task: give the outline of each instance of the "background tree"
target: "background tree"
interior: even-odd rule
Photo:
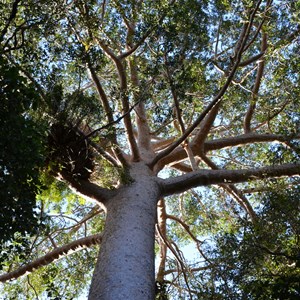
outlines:
[[[1,115],[10,124],[9,141],[5,136],[6,125],[1,128],[2,141],[1,174],[5,206],[13,217],[21,216],[20,229],[7,227],[11,219],[4,219],[5,236],[2,240],[2,281],[20,278],[3,286],[3,296],[8,297],[70,299],[81,294],[90,282],[92,269],[96,266],[90,289],[90,299],[155,299],[179,298],[224,299],[256,299],[261,292],[260,299],[288,296],[299,297],[299,216],[298,177],[300,173],[299,154],[299,49],[299,1],[201,1],[191,0],[129,1],[17,1],[2,4],[1,27],[1,94],[8,107],[15,100],[17,111],[2,108]],[[184,256],[184,248],[194,244],[194,262]],[[32,196],[39,181],[44,188],[36,197],[36,208]],[[100,244],[100,253],[96,264],[96,253],[95,244]],[[19,154],[31,150],[32,154],[23,157]],[[30,188],[30,197],[20,193]],[[88,248],[69,256],[70,251]],[[15,150],[11,153],[4,149],[9,145]],[[40,222],[34,216],[34,212],[42,217]],[[11,181],[14,175],[21,179]],[[43,169],[40,163],[43,152]]]

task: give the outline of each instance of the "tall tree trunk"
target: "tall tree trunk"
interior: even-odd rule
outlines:
[[[155,296],[154,244],[155,236],[156,206],[160,192],[159,186],[151,176],[140,176],[132,185],[122,188],[117,196],[109,200],[107,207],[107,216],[104,234],[97,263],[90,290],[89,299],[94,300],[98,299],[105,300],[129,299],[134,300],[149,299],[153,300]]]

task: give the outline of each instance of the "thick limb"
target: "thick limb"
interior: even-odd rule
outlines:
[[[236,188],[234,184],[222,184],[221,182],[220,186],[232,196],[236,201],[250,216],[252,221],[255,222],[256,218],[256,215],[251,205],[245,196]],[[210,167],[214,170],[220,170],[217,165],[206,156],[203,154],[201,157],[204,162]]]
[[[115,191],[104,188],[102,188],[96,184],[91,182],[88,180],[84,180],[79,178],[75,178],[66,171],[62,171],[58,174],[62,177],[57,179],[62,179],[68,183],[71,189],[72,189],[78,194],[79,194],[84,197],[95,201],[99,204],[105,206],[105,203],[112,197],[117,193]]]
[[[273,166],[269,166],[261,168],[248,169],[238,170],[202,170],[196,171],[173,178],[165,179],[161,179],[160,182],[162,186],[164,196],[183,192],[193,187],[206,186],[214,184],[229,184],[238,183],[268,178],[272,178],[289,176],[300,175],[300,164],[282,164],[284,165]]]

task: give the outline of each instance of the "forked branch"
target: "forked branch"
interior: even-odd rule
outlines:
[[[99,45],[107,55],[114,63],[116,67],[118,73],[120,84],[120,96],[124,115],[124,123],[126,130],[127,135],[129,144],[131,149],[133,161],[138,161],[140,157],[138,147],[135,138],[131,119],[130,114],[124,114],[130,110],[129,101],[127,93],[128,93],[127,86],[127,81],[125,69],[123,63],[117,56],[113,51],[103,40],[96,38]]]
[[[195,121],[176,142],[172,143],[168,148],[158,154],[149,165],[152,169],[159,161],[169,154],[178,147],[181,143],[185,141],[188,137],[206,116],[211,110],[213,108],[219,103],[230,85],[239,66],[244,49],[252,27],[255,16],[262,1],[258,1],[257,5],[251,14],[249,19],[249,23],[245,26],[236,45],[236,51],[232,67],[224,84],[217,94],[210,103],[203,111],[198,117]]]
[[[191,145],[194,155],[199,155],[203,152],[206,153],[210,151],[223,149],[233,147],[239,147],[245,145],[257,143],[265,143],[274,142],[285,143],[294,140],[300,140],[300,135],[288,136],[281,135],[277,134],[265,134],[249,133],[231,137],[226,137],[218,139],[210,140],[204,142],[204,149],[199,148],[197,144],[193,144]],[[175,151],[163,158],[159,163],[159,169],[163,168],[164,166],[176,163],[185,160],[187,157],[185,150],[181,147],[178,147]]]

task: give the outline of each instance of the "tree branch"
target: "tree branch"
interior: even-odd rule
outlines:
[[[82,196],[91,200],[95,200],[98,204],[106,206],[105,205],[108,200],[116,194],[116,191],[111,190],[104,188],[102,188],[96,184],[93,183],[87,180],[79,179],[80,178],[75,178],[67,172],[63,170],[62,169],[59,173],[59,174],[61,178],[67,182],[74,191]]]
[[[260,52],[260,53],[246,60],[241,62],[239,65],[239,67],[243,67],[247,66],[252,63],[256,61],[262,57],[265,53],[266,52]]]
[[[91,63],[90,58],[88,55],[86,55],[87,59],[87,66],[89,70],[93,81],[96,87],[98,93],[103,105],[105,112],[106,113],[108,122],[110,123],[114,121],[113,118],[113,114],[107,98],[107,96],[103,89],[99,79]]]
[[[120,82],[120,94],[122,105],[124,115],[130,109],[127,92],[127,80],[125,70],[122,62],[110,48],[100,39],[96,38],[99,45],[104,51],[112,60],[115,64],[118,74]],[[130,114],[126,114],[124,117],[124,123],[127,135],[133,158],[133,161],[137,161],[140,160],[138,147],[134,136],[132,124]]]
[[[250,216],[252,221],[255,222],[257,218],[255,213],[251,205],[245,196],[232,184],[220,184],[220,186],[232,196],[236,201]],[[214,170],[220,170],[217,165],[206,156],[205,157],[205,154],[201,155],[201,157],[206,164]]]
[[[242,32],[237,43],[236,51],[233,65],[229,73],[225,83],[210,103],[203,111],[198,117],[195,121],[176,142],[172,143],[168,148],[158,154],[149,165],[150,168],[154,168],[155,165],[163,158],[169,154],[179,146],[183,141],[187,139],[187,138],[206,116],[214,106],[218,104],[221,100],[227,90],[233,79],[236,71],[240,63],[243,51],[245,45],[251,29],[255,15],[262,1],[260,0],[257,4],[250,17],[249,24],[248,22],[246,26]]]
[[[18,5],[21,0],[15,0],[12,6],[12,9],[9,17],[2,31],[1,30],[0,39],[0,43],[2,42],[10,24],[16,16],[18,8]]]
[[[167,237],[162,235],[162,234],[159,227],[158,226],[156,227],[160,238],[161,238],[170,250],[172,252],[181,268],[184,278],[185,282],[187,285],[189,292],[190,290],[186,274],[186,269],[185,264],[182,259],[182,257],[178,248],[176,244],[169,241]],[[173,248],[175,247],[175,249]],[[174,247],[173,246],[174,244]]]
[[[192,172],[193,170],[191,166],[182,162],[180,163],[178,163],[170,165],[170,167],[179,171],[186,173]]]
[[[202,152],[206,153],[210,151],[218,150],[233,147],[237,147],[248,144],[268,142],[272,142],[277,141],[281,143],[285,143],[292,140],[296,140],[300,139],[300,135],[292,136],[287,136],[275,134],[263,134],[250,133],[232,137],[228,137],[207,141],[204,144],[204,148],[202,149],[196,144],[191,144],[192,152],[193,150],[194,155],[198,155],[202,153]],[[162,169],[165,165],[169,165],[173,163],[179,162],[186,159],[187,157],[185,150],[181,147],[178,147],[177,149],[167,156],[162,159],[159,163],[157,167],[158,170]]]
[[[269,166],[261,168],[248,169],[240,170],[202,170],[193,172],[179,176],[174,178],[166,179],[160,179],[160,184],[161,182],[163,192],[163,196],[166,196],[178,193],[181,193],[189,189],[194,187],[205,186],[216,184],[229,184],[238,183],[268,178],[272,178],[289,176],[300,175],[300,164],[282,164],[284,165],[273,166]]]
[[[206,266],[193,268],[190,268],[189,267],[188,272],[196,272],[208,270],[212,268],[213,266],[211,265]],[[182,270],[177,268],[175,269],[170,269],[165,271],[164,274],[164,275],[168,275],[176,272],[177,273],[181,274],[182,272]]]
[[[165,269],[167,254],[167,246],[163,238],[159,237],[159,258],[158,269],[156,279],[158,282],[163,283],[164,281],[164,277]],[[160,233],[162,237],[166,238],[166,210],[165,203],[163,199],[162,199],[158,201],[157,210],[157,224],[159,232]]]
[[[244,47],[244,51],[248,51],[247,50],[255,40],[257,37],[266,19],[266,16],[272,4],[273,0],[267,0],[266,6],[264,10],[264,16],[262,20],[258,26],[256,31],[254,35],[247,45]]]
[[[131,79],[133,85],[138,91],[134,94],[135,98],[138,103],[135,109],[136,115],[136,120],[138,136],[137,137],[138,141],[138,146],[140,150],[141,151],[145,150],[147,152],[151,152],[152,149],[151,146],[150,130],[145,109],[144,103],[142,100],[141,102],[142,98],[140,87],[140,82],[139,82],[137,69],[136,62],[136,58],[132,57],[129,62]]]
[[[200,124],[200,127],[198,132],[193,139],[191,144],[200,147],[204,144],[204,142],[208,135],[211,128],[218,113],[218,112],[220,105],[220,101],[208,114],[205,118]]]
[[[164,139],[158,139],[157,141],[153,142],[152,143],[152,147],[154,150],[155,151],[159,151],[165,148],[171,144],[173,141],[174,143],[175,137],[170,137],[172,138]]]
[[[183,118],[182,118],[180,106],[178,97],[176,87],[173,81],[172,76],[172,75],[169,69],[169,65],[166,54],[164,55],[166,70],[167,78],[169,82],[170,87],[172,96],[174,101],[174,106],[175,110],[176,120],[174,120],[174,125],[176,124],[175,121],[178,121],[179,125],[178,131],[179,131],[182,136],[185,132],[185,126]],[[188,156],[191,166],[193,170],[197,170],[198,168],[195,158],[192,151],[190,147],[189,139],[187,138],[186,138],[182,145]]]
[[[179,223],[192,239],[196,244],[200,244],[203,242],[199,240],[198,240],[195,235],[191,232],[190,227],[189,225],[188,225],[183,221],[179,218],[173,215],[171,215],[167,214],[167,218],[175,221]]]
[[[169,6],[161,15],[156,24],[155,24],[146,31],[145,33],[135,45],[131,44],[130,48],[125,50],[127,51],[122,53],[118,56],[119,59],[123,59],[129,56],[137,50],[145,41],[150,35],[157,27],[163,20],[166,16],[167,13],[169,9]],[[172,5],[175,1],[176,0],[171,0],[169,4],[170,5]]]
[[[60,247],[56,248],[52,251],[34,261],[22,266],[16,270],[2,275],[0,275],[0,282],[4,282],[9,280],[18,278],[26,274],[33,272],[34,270],[47,265],[51,263],[56,260],[60,259],[76,251],[96,245],[100,243],[102,239],[102,234],[97,234],[82,238]]]
[[[300,138],[300,135],[292,136],[287,136],[276,134],[264,134],[248,133],[246,134],[241,135],[234,137],[229,137],[218,139],[213,140],[205,142],[204,148],[204,152],[205,152],[222,149],[230,147],[239,146],[252,143],[272,142],[277,141],[283,143],[287,141],[295,140]]]
[[[258,93],[260,86],[263,74],[265,64],[264,62],[264,58],[262,58],[262,59],[258,64],[257,72],[254,86],[252,90],[252,94],[251,101],[244,120],[244,132],[247,133],[251,132],[251,120],[255,109],[258,96]],[[267,37],[266,33],[263,33],[263,36],[261,46],[261,52],[265,52],[267,48]]]

